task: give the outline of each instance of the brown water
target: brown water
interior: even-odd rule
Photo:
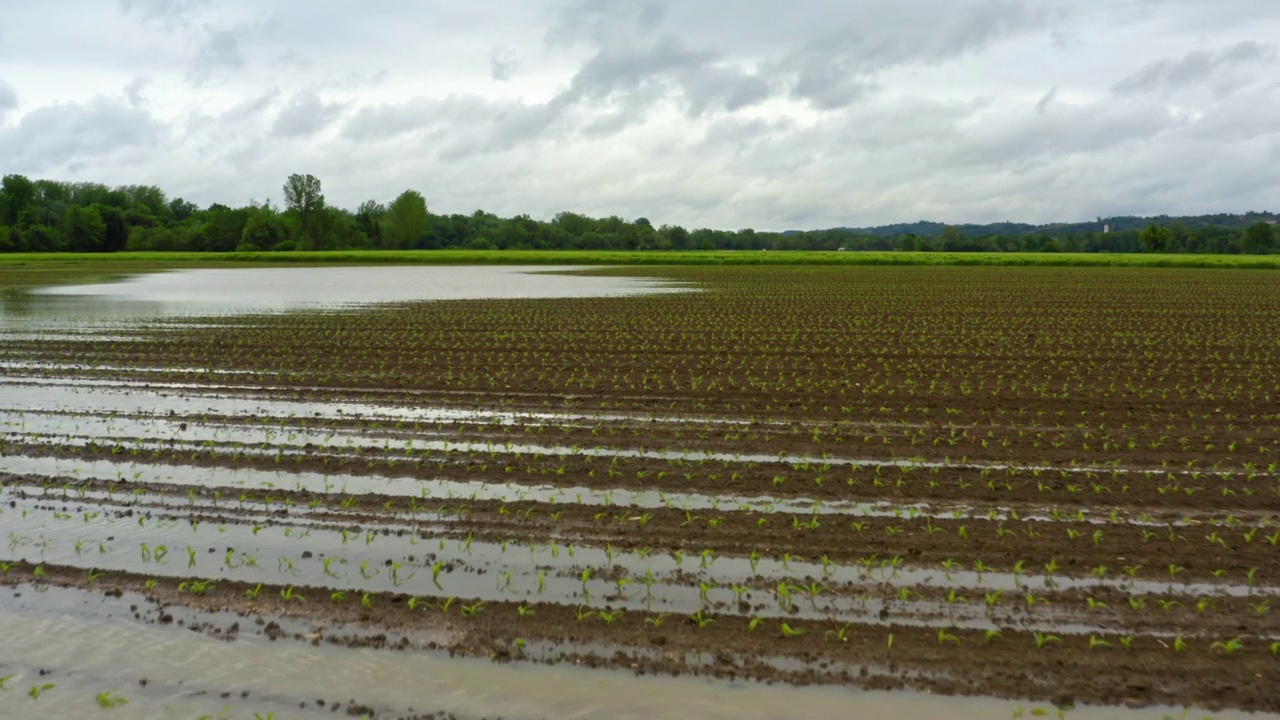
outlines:
[[[270,642],[260,636],[244,635],[232,644],[176,627],[141,626],[131,621],[81,612],[74,592],[37,597],[29,588],[16,600],[9,590],[0,595],[0,633],[5,639],[0,675],[18,674],[0,694],[0,718],[72,718],[100,716],[128,720],[198,717],[205,714],[246,720],[274,712],[277,719],[335,717],[331,703],[355,701],[377,711],[380,717],[447,710],[459,717],[566,718],[612,720],[826,718],[866,718],[983,720],[1010,717],[1020,704],[986,699],[938,697],[922,694],[735,684],[678,678],[639,677],[620,672],[528,665],[496,665],[483,660],[453,659],[437,653],[401,653],[309,645],[290,641]],[[1160,709],[1079,708],[1067,712],[1067,717],[1082,720],[1158,720],[1166,711],[1179,718],[1183,712]],[[96,694],[116,687],[129,703],[106,712],[95,705]],[[35,701],[26,695],[30,685],[48,682],[56,685]],[[1218,720],[1262,717],[1223,711],[1212,716]],[[1027,703],[1026,717],[1037,707],[1054,716],[1055,710]],[[38,668],[53,671],[48,677],[37,676]]]

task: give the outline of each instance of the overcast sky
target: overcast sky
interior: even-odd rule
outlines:
[[[317,175],[331,204],[352,208],[365,199],[388,201],[409,187],[423,192],[433,213],[486,211],[549,218],[562,209],[698,227],[777,229],[867,225],[925,219],[960,222],[1083,220],[1108,215],[1280,210],[1280,60],[1280,3],[1273,0],[274,0],[5,0],[0,23],[0,174],[155,185],[202,205],[281,199],[283,178],[295,171]]]

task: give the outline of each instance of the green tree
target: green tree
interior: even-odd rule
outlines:
[[[687,249],[689,242],[689,232],[684,227],[677,225],[664,225],[658,232],[668,241],[670,249],[675,250],[683,250]]]
[[[32,204],[36,194],[36,185],[25,176],[14,174],[4,176],[0,184],[0,225],[17,226],[22,212]]]
[[[94,207],[85,207],[73,205],[66,208],[63,218],[63,229],[68,245],[67,249],[73,252],[97,252],[102,250],[107,230],[107,225]]]
[[[199,210],[196,205],[181,198],[176,198],[168,204],[170,213],[175,221],[181,222],[189,218]]]
[[[940,237],[941,246],[944,251],[954,252],[964,250],[967,244],[967,239],[963,231],[958,226],[948,225],[941,230]]]
[[[25,244],[25,250],[33,252],[59,252],[75,249],[67,246],[65,234],[57,227],[45,224],[37,224],[25,229],[23,236]]]
[[[320,180],[309,174],[291,174],[283,186],[286,207],[297,216],[299,227],[299,244],[302,249],[314,247],[321,229],[323,211],[325,207],[325,201]]]
[[[139,185],[133,185],[120,188],[127,196],[129,200],[129,205],[127,209],[144,214],[148,214],[157,218],[165,219],[169,209],[169,202],[164,191],[157,186]]]
[[[368,239],[369,244],[376,247],[380,245],[380,224],[387,211],[387,206],[371,199],[364,202],[358,207],[353,219],[355,227],[359,232],[363,232]]]
[[[1240,241],[1242,251],[1247,254],[1265,254],[1274,249],[1276,233],[1274,226],[1264,221],[1259,221],[1249,226],[1242,235]]]
[[[1139,241],[1146,252],[1163,252],[1168,248],[1173,237],[1172,232],[1167,228],[1153,223],[1146,226],[1139,234]]]
[[[128,238],[128,229],[124,212],[117,207],[95,203],[91,207],[101,218],[105,226],[105,230],[101,250],[108,252],[116,252],[125,249]]]
[[[231,252],[240,244],[249,214],[246,209],[234,210],[224,205],[215,203],[199,214],[198,234],[195,249],[212,252]]]
[[[236,250],[269,250],[285,239],[286,229],[279,217],[271,208],[265,207],[255,208],[248,217],[241,233],[240,243]]]
[[[428,213],[425,199],[418,191],[406,190],[391,203],[381,223],[381,246],[385,248],[403,249],[412,247],[426,234],[428,222]]]

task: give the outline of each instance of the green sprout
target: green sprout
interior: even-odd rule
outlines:
[[[125,698],[116,696],[115,694],[121,692],[117,689],[112,689],[99,693],[96,697],[96,701],[99,707],[107,709],[122,705],[128,702]]]

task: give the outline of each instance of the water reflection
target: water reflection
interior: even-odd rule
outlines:
[[[605,297],[688,291],[689,287],[652,279],[568,274],[578,268],[555,266],[367,266],[319,267],[290,267],[181,270],[132,276],[119,282],[51,287],[0,299],[0,322],[9,325],[64,327],[88,324],[115,324],[136,320],[177,316],[241,314],[431,300]]]

